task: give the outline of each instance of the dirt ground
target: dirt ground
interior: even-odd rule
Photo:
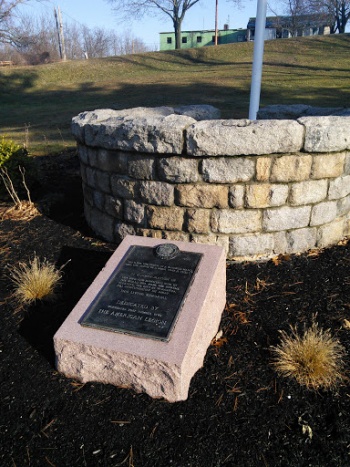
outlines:
[[[281,257],[262,263],[230,263],[227,267],[227,305],[222,318],[223,338],[208,349],[203,368],[198,371],[192,381],[188,400],[172,404],[126,389],[95,383],[82,384],[64,377],[55,370],[52,337],[116,247],[95,237],[86,225],[83,216],[78,162],[75,153],[41,158],[41,186],[36,189],[36,201],[41,213],[25,218],[5,214],[8,203],[0,205],[0,297],[1,311],[0,344],[0,463],[1,467],[44,466],[71,467],[89,466],[179,467],[320,466],[350,466],[350,387],[346,381],[335,391],[311,391],[277,375],[271,364],[271,347],[279,342],[279,330],[289,330],[290,324],[302,329],[315,319],[321,328],[330,330],[350,353],[350,330],[344,326],[344,319],[350,320],[350,243],[344,242],[331,248],[299,255]],[[65,264],[63,281],[56,301],[19,308],[11,296],[13,289],[9,276],[12,267],[33,257],[34,253],[53,262],[58,266]]]

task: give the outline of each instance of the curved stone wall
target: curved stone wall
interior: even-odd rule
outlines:
[[[108,241],[118,243],[128,234],[223,245],[229,259],[241,260],[271,257],[280,254],[301,252],[334,244],[350,234],[350,116],[342,109],[328,110],[333,115],[300,117],[295,108],[292,119],[282,119],[280,110],[277,117],[254,121],[244,120],[220,120],[217,109],[207,106],[190,106],[176,109],[166,107],[151,109],[139,108],[119,111],[108,109],[82,113],[73,119],[72,130],[78,142],[84,193],[86,220],[94,231]]]

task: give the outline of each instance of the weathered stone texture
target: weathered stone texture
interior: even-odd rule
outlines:
[[[286,251],[289,253],[298,253],[306,251],[312,249],[316,247],[316,236],[317,232],[316,228],[304,228],[290,231],[286,233],[288,247]]]
[[[298,120],[299,123],[305,126],[305,135],[304,150],[307,152],[335,152],[350,149],[350,117],[327,116],[325,117],[303,117]]]
[[[89,217],[89,223],[92,229],[99,235],[111,242],[115,241],[114,240],[114,233],[113,231],[114,221],[113,217],[99,210],[94,208],[90,208]]]
[[[209,223],[210,217],[210,210],[206,209],[188,209],[186,213],[187,215],[187,231],[191,233],[206,233],[209,231],[210,221]]]
[[[270,178],[270,173],[273,161],[273,159],[270,155],[270,157],[258,157],[256,161],[256,180],[262,182],[268,182]]]
[[[77,139],[83,184],[85,215],[88,223],[98,234],[111,241],[120,241],[127,233],[158,238],[220,244],[229,256],[243,259],[270,256],[281,253],[298,253],[307,249],[334,243],[350,230],[350,113],[335,109],[295,108],[290,111],[298,121],[280,120],[249,121],[245,120],[206,120],[207,116],[217,119],[218,113],[212,108],[191,107],[175,108],[168,107],[149,109],[140,108],[117,111],[104,110],[80,114],[73,122],[73,131]],[[127,142],[116,141],[116,135]],[[113,142],[103,145],[109,137]]]
[[[312,168],[311,175],[313,179],[317,179],[337,177],[341,176],[343,174],[345,157],[344,153],[338,153],[334,154],[328,154],[318,155],[313,157],[313,163]]]
[[[129,199],[133,199],[137,197],[139,188],[139,183],[132,180],[121,178],[117,175],[112,175],[111,180],[111,190],[114,196]]]
[[[308,180],[310,176],[312,163],[312,156],[308,155],[292,155],[282,156],[275,159],[272,166],[271,181],[274,182],[287,182]]]
[[[279,208],[271,209],[265,209],[263,216],[263,230],[268,231],[279,231],[299,228],[306,227],[309,223],[311,210],[311,206],[295,207],[284,206]]]
[[[290,203],[295,206],[296,205],[313,204],[325,200],[327,196],[328,186],[328,180],[310,180],[308,181],[300,182],[292,184],[290,191]]]
[[[349,195],[345,197],[337,201],[337,216],[342,216],[348,214],[350,219],[350,195]]]
[[[108,214],[116,218],[117,219],[123,219],[123,203],[121,200],[110,195],[106,195],[105,198],[105,209],[107,213]]]
[[[127,168],[127,174],[131,177],[135,179],[148,180],[153,180],[155,177],[155,161],[154,157],[146,156],[135,156],[128,159]]]
[[[154,181],[145,181],[140,183],[139,189],[142,200],[146,203],[162,206],[170,206],[174,204],[174,186],[170,184],[162,182]]]
[[[236,211],[227,209],[221,210],[214,210],[211,217],[211,228],[213,232],[229,234],[234,233],[242,233],[255,232],[261,230],[261,212],[257,210],[240,210]]]
[[[115,242],[119,243],[120,242],[128,235],[135,235],[135,229],[132,225],[121,222],[117,222],[115,225],[114,230],[114,236]]]
[[[149,206],[147,209],[147,214],[149,227],[153,229],[170,230],[176,230],[181,231],[183,227],[184,217],[185,210],[181,208],[177,207],[161,207]]]
[[[316,205],[312,208],[310,224],[312,226],[325,224],[330,222],[336,218],[337,214],[337,201],[327,201],[329,202],[324,202]]]
[[[208,234],[192,234],[191,236],[191,240],[195,243],[212,244],[223,247],[226,255],[227,255],[229,250],[229,237],[224,235],[217,235],[210,233]]]
[[[319,227],[317,233],[317,247],[322,248],[326,247],[330,245],[335,244],[342,239],[344,235],[344,231],[345,223],[343,219],[336,221],[324,226]]]
[[[191,183],[199,181],[198,165],[198,161],[193,159],[188,159],[181,157],[172,157],[168,158],[162,158],[157,161],[158,170],[159,178],[164,181],[176,183]]]
[[[228,207],[228,193],[229,189],[227,186],[213,185],[195,185],[190,184],[186,185],[179,185],[175,190],[177,202],[180,206],[194,207],[213,208],[215,207],[220,208],[224,208]]]
[[[328,196],[330,200],[338,199],[342,198],[350,194],[350,175],[345,176],[337,178],[337,179],[330,181],[329,192]]]
[[[229,206],[233,208],[240,209],[244,207],[244,199],[245,189],[244,185],[235,185],[230,187],[229,194]]]
[[[138,224],[143,224],[143,223],[145,219],[145,206],[142,204],[136,203],[135,201],[131,200],[125,200],[124,205],[124,217],[125,221],[127,221]]]
[[[304,131],[303,126],[292,120],[280,121],[276,120],[266,121],[232,120],[200,121],[192,125],[187,130],[187,153],[196,156],[204,156],[209,155],[213,156],[258,155],[298,151],[302,148]]]
[[[285,204],[288,196],[289,188],[287,184],[253,184],[251,185],[247,185],[246,190],[245,203],[246,207],[251,208],[262,208],[276,206],[280,206]]]
[[[202,170],[203,180],[210,183],[228,183],[245,182],[251,180],[255,173],[255,164],[252,159],[244,158],[210,158],[208,159],[204,159],[202,163]]]

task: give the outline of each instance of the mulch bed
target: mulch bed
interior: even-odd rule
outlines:
[[[344,320],[350,320],[350,243],[346,242],[323,251],[312,251],[302,255],[285,256],[258,263],[230,263],[227,267],[227,305],[222,318],[223,337],[208,349],[204,365],[193,378],[188,400],[172,404],[124,389],[97,383],[82,384],[64,377],[55,370],[52,337],[116,247],[95,237],[85,224],[82,212],[82,199],[76,154],[71,153],[60,156],[46,157],[39,162],[43,174],[37,196],[38,205],[42,212],[32,217],[23,218],[5,214],[9,204],[4,202],[0,208],[0,256],[2,264],[0,275],[1,326],[0,331],[0,466],[65,466],[205,467],[224,466],[350,466],[350,389],[347,381],[334,391],[311,391],[277,375],[271,364],[271,346],[279,343],[279,330],[287,330],[294,324],[301,330],[316,320],[320,327],[330,330],[350,353],[350,330],[344,326]],[[64,278],[56,302],[40,303],[21,310],[11,297],[12,285],[9,275],[12,267],[33,257],[34,252],[60,266],[70,260],[64,269]]]

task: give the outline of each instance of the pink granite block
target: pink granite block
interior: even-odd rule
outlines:
[[[226,257],[223,249],[215,245],[172,241],[181,251],[202,253],[203,255],[197,271],[168,342],[83,326],[78,322],[132,245],[154,247],[170,241],[143,237],[127,236],[120,245],[54,336],[54,345],[58,370],[68,377],[84,382],[93,381],[131,388],[137,392],[144,392],[155,398],[163,398],[170,402],[180,401],[187,399],[191,379],[198,369],[202,367],[207,349],[212,339],[217,333],[226,298]]]

